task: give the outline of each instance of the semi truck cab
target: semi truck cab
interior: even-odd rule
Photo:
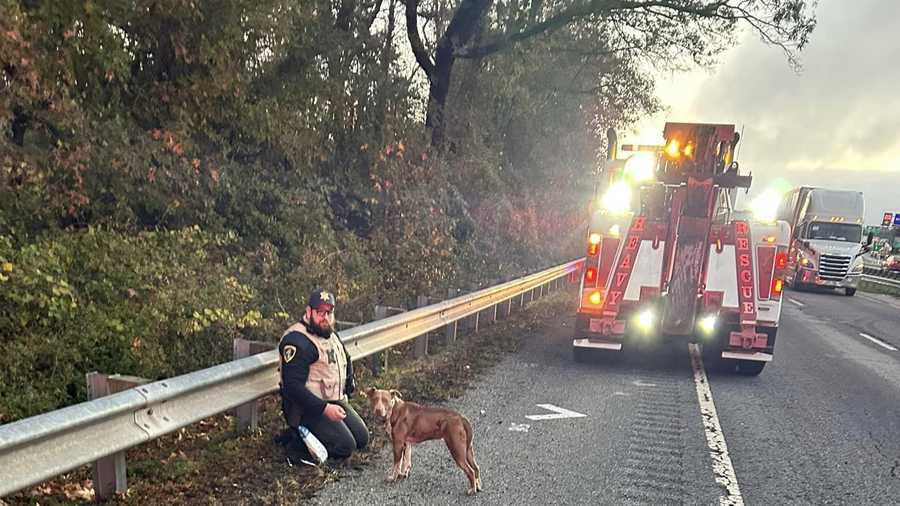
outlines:
[[[792,288],[799,289],[816,286],[826,288],[843,289],[847,296],[855,295],[863,271],[864,263],[861,255],[866,251],[862,243],[864,206],[863,193],[854,191],[825,189],[810,187],[800,187],[789,192],[782,203],[779,217],[792,224],[786,279]]]

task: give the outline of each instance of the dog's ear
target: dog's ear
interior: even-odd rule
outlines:
[[[370,397],[371,396],[375,393],[376,389],[375,387],[367,387],[369,388],[365,389],[365,395]]]
[[[394,398],[403,399],[402,394],[397,390],[392,389],[392,390],[389,391],[393,399]]]

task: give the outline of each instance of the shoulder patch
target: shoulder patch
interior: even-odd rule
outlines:
[[[292,345],[286,345],[283,349],[282,354],[282,358],[285,363],[288,363],[296,356],[297,350],[296,346]]]

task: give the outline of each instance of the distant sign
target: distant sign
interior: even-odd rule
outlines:
[[[883,215],[882,227],[883,226],[887,226],[891,225],[893,217],[894,217],[893,213],[887,212]]]
[[[894,216],[893,224],[896,226],[900,226],[900,213],[896,213]]]

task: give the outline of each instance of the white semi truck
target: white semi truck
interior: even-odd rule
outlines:
[[[791,227],[791,236],[785,278],[791,288],[799,290],[807,287],[842,288],[847,296],[854,295],[863,272],[864,263],[861,255],[867,248],[863,243],[864,196],[861,192],[846,190],[836,190],[805,186],[796,188],[785,195],[778,210],[778,219],[787,221]]]

